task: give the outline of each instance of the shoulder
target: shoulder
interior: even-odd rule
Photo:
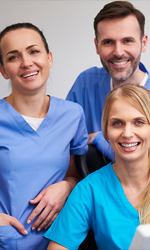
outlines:
[[[59,110],[62,110],[64,112],[71,112],[73,113],[74,111],[74,115],[76,113],[82,114],[83,112],[84,114],[83,109],[78,103],[71,102],[73,101],[66,100],[59,98],[51,96],[51,102],[59,107]]]
[[[5,103],[6,102],[4,98],[2,99],[0,99],[0,107],[3,107]]]
[[[94,85],[100,88],[105,84],[103,83],[107,84],[109,82],[110,84],[110,76],[107,72],[103,67],[101,68],[93,67],[86,70],[81,73],[80,74],[77,78],[73,86],[73,88],[78,88],[82,89],[85,88],[90,90]]]
[[[114,170],[112,170],[112,166],[110,162],[109,164],[105,166],[98,170],[97,170],[90,174],[77,184],[78,185],[82,187],[82,186],[87,188],[88,186],[92,191],[95,188],[101,189],[104,188],[105,190],[105,186],[108,185],[108,181],[110,177],[111,179],[112,174],[110,173]]]
[[[83,90],[85,88],[90,90],[94,85],[98,86],[99,89],[103,85],[104,81],[106,85],[106,82],[110,82],[110,76],[103,67],[101,68],[96,67],[92,67],[80,73],[76,79],[70,91],[71,92],[78,92],[79,90]]]
[[[108,74],[104,68],[103,67],[99,68],[97,67],[94,67],[90,68],[80,73],[78,77],[86,76],[87,77],[101,75]]]
[[[139,64],[139,69],[144,72],[149,74],[149,73],[145,66],[141,61]]]
[[[143,65],[140,61],[139,68],[140,70],[148,74],[148,78],[144,86],[146,88],[149,90],[150,90],[150,72],[148,71],[144,65],[144,63]]]
[[[81,201],[86,203],[90,201],[94,202],[95,201],[101,199],[108,191],[109,193],[108,189],[112,187],[111,186],[109,180],[110,179],[107,175],[107,174],[112,166],[109,164],[98,170],[90,174],[78,183],[71,193],[69,200],[72,200],[73,203],[76,199],[79,203]]]
[[[9,110],[9,106],[11,106],[6,102],[4,98],[2,99],[0,99],[0,111],[3,112],[7,112],[8,114]]]

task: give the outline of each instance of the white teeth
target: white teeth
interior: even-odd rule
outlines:
[[[126,144],[120,143],[121,145],[122,146],[126,148],[134,147],[138,145],[138,143],[134,143]]]
[[[33,72],[29,74],[21,76],[24,78],[30,77],[38,74],[38,70],[37,72]]]
[[[120,62],[113,62],[113,64],[118,65],[122,65],[126,63],[127,63],[127,61],[124,61]]]

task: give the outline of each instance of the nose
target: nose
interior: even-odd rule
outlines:
[[[31,55],[22,55],[22,60],[21,67],[24,68],[30,68],[33,64],[33,62],[30,56]]]
[[[124,55],[124,51],[123,46],[120,42],[116,42],[114,46],[114,49],[113,54],[117,57],[122,57]]]
[[[124,126],[122,134],[122,137],[127,138],[132,138],[134,136],[134,132],[133,127],[131,124],[128,124]]]

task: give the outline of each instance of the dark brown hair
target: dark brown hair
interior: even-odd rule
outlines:
[[[99,22],[105,19],[117,19],[126,17],[130,15],[134,15],[137,19],[140,27],[141,33],[141,38],[142,38],[144,34],[145,18],[145,17],[142,12],[141,12],[133,6],[130,2],[126,1],[114,1],[104,5],[104,6],[96,16],[94,20],[94,24],[95,36],[97,40],[98,31],[97,30],[97,26]]]

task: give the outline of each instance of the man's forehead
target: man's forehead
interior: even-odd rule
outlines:
[[[97,32],[98,36],[103,36],[106,38],[114,39],[112,38],[117,37],[121,36],[120,38],[124,36],[125,37],[137,35],[139,35],[139,33],[141,33],[139,24],[137,18],[133,15],[131,15],[124,18],[106,19],[103,20],[98,23],[97,28]]]

